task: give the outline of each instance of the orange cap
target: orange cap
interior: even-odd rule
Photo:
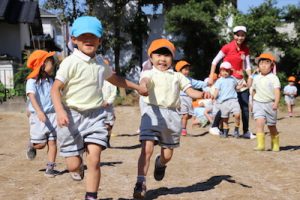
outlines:
[[[47,58],[52,56],[56,53],[54,52],[49,52],[42,50],[36,50],[30,55],[27,61],[27,67],[31,69],[32,69],[32,71],[27,77],[27,79],[34,78],[36,78],[38,75],[41,67],[44,63]]]
[[[176,63],[175,70],[178,72],[183,68],[186,66],[190,66],[191,65],[187,62],[183,60],[182,60],[180,61],[179,61]]]
[[[294,76],[289,76],[288,78],[288,82],[295,82],[296,81],[296,77]]]
[[[157,50],[161,48],[165,48],[169,49],[172,54],[173,58],[175,55],[175,53],[176,49],[173,43],[172,44],[169,40],[162,38],[160,39],[153,40],[148,49],[148,54],[149,58],[152,52]]]
[[[268,53],[261,53],[263,54],[259,54],[261,55],[255,59],[256,64],[257,63],[262,59],[267,59],[272,61],[273,62],[277,61],[276,60],[274,56],[272,54]]]

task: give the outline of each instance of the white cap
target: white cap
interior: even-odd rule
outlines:
[[[242,31],[246,33],[247,31],[246,27],[244,26],[235,26],[233,29],[234,34],[235,33],[239,31]]]
[[[226,69],[231,69],[232,67],[232,65],[228,62],[224,61],[226,62],[222,62],[220,66],[220,70],[221,68]]]

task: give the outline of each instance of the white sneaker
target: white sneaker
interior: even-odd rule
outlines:
[[[244,133],[242,137],[248,139],[255,139],[256,138],[256,134],[255,136],[252,132],[248,131],[245,133]]]
[[[217,127],[213,127],[209,129],[209,133],[213,135],[220,135],[220,131]]]

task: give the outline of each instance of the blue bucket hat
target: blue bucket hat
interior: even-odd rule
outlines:
[[[72,27],[71,35],[75,37],[77,37],[81,35],[86,33],[90,33],[98,37],[99,38],[102,36],[103,30],[101,22],[95,17],[89,16],[83,16],[76,19],[73,24]]]

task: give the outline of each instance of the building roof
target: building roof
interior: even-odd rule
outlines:
[[[32,30],[35,35],[42,35],[43,33],[42,25],[40,17],[40,13],[38,5],[38,2],[34,2],[31,0],[0,0],[0,18],[1,22],[2,20],[8,23],[14,24],[23,23],[27,23],[31,25]]]

